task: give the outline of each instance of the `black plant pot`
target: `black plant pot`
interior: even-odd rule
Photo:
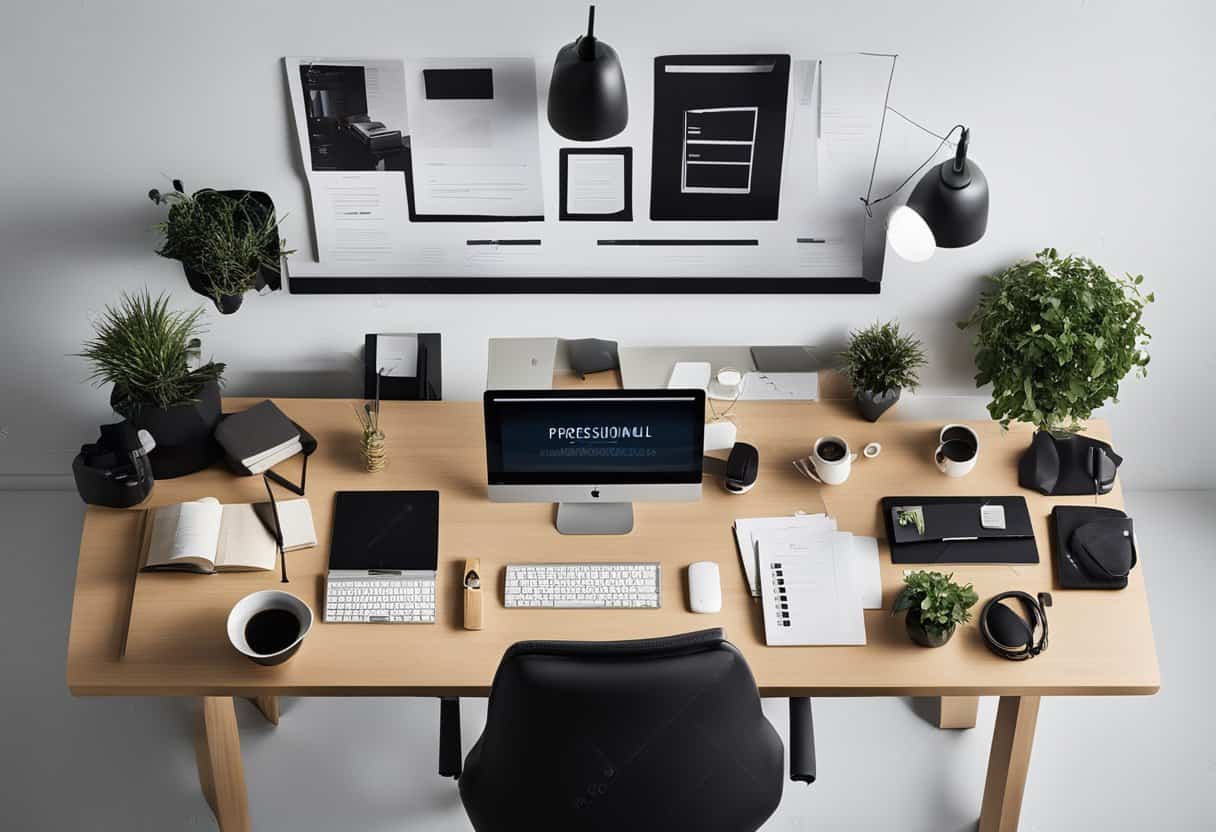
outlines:
[[[242,305],[244,295],[222,295],[217,299],[209,289],[211,282],[205,275],[183,265],[187,281],[191,289],[212,301],[220,313],[226,315],[235,313]],[[272,216],[275,210],[273,201],[266,192],[243,190],[225,190],[220,193],[237,199],[248,197],[254,207],[252,211],[261,213],[261,217]],[[254,288],[259,291],[268,286],[272,291],[281,289],[281,274],[278,268],[271,269],[263,267],[259,269]],[[275,249],[267,252],[273,259],[277,251],[277,245]]]
[[[176,478],[208,467],[219,459],[221,450],[212,435],[221,413],[221,400],[218,382],[210,381],[202,387],[197,401],[168,408],[144,405],[128,416],[130,423],[138,429],[147,430],[156,442],[156,448],[148,455],[155,478],[159,480]],[[111,395],[111,407],[115,406],[120,397],[116,388]]]
[[[855,393],[855,398],[860,412],[863,417],[872,422],[876,421],[899,400],[902,392],[900,387],[877,394],[869,391],[860,390]]]
[[[218,299],[207,289],[211,283],[206,277],[197,271],[183,265],[188,285],[197,293],[206,297],[214,303],[221,314],[231,314],[235,312],[241,307],[243,300],[243,295],[221,295]]]
[[[939,647],[947,643],[954,634],[956,626],[952,624],[943,634],[932,633],[925,628],[918,611],[915,607],[908,610],[905,620],[906,631],[913,642],[925,647]]]

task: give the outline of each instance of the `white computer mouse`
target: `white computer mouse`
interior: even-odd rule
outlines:
[[[688,585],[690,608],[695,613],[715,614],[721,611],[722,601],[719,568],[717,562],[707,561],[699,561],[691,564],[688,568]]]

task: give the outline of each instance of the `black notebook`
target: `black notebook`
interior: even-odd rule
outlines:
[[[968,563],[1037,563],[1039,559],[1030,517],[1025,499],[1019,496],[965,497],[887,497],[882,499],[881,507],[893,564]],[[902,524],[901,514],[908,515]],[[1000,516],[999,526],[993,519]]]
[[[335,510],[329,562],[329,570],[386,571],[436,571],[438,558],[438,523],[439,491],[346,491],[335,494]]]
[[[251,473],[259,473],[302,450],[300,432],[287,416],[270,400],[265,400],[243,411],[226,416],[216,427],[214,436],[230,460]]]

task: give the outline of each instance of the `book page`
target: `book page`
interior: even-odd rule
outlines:
[[[212,497],[159,508],[152,512],[152,529],[146,566],[191,566],[209,571],[214,561],[221,527],[222,505]]]
[[[276,564],[277,548],[273,534],[267,530],[251,504],[231,504],[223,507],[216,550],[216,568],[232,571],[245,569],[250,570],[273,570]]]

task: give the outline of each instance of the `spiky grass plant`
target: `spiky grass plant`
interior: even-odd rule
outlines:
[[[259,270],[263,268],[278,272],[281,258],[293,252],[285,248],[286,242],[278,236],[278,218],[251,194],[235,196],[211,189],[203,189],[187,196],[181,189],[180,181],[174,180],[175,191],[164,194],[157,190],[149,191],[149,197],[156,203],[170,205],[167,219],[154,227],[164,235],[163,244],[157,254],[178,261],[202,277],[207,292],[218,305],[220,297],[239,296],[256,287]]]
[[[208,382],[221,380],[225,364],[210,362],[192,371],[189,367],[189,341],[204,330],[200,323],[202,307],[189,312],[168,309],[168,295],[162,294],[154,299],[147,289],[133,295],[123,294],[116,307],[107,306],[103,315],[94,324],[95,336],[85,343],[79,356],[85,358],[92,366],[91,380],[99,387],[110,383],[115,387],[114,408],[128,418],[144,406],[168,408],[197,401],[202,389]]]
[[[877,323],[852,333],[848,347],[840,356],[843,366],[843,371],[855,390],[878,394],[899,389],[915,390],[919,383],[917,370],[927,364],[927,358],[921,341],[911,334],[901,333],[899,322]]]

